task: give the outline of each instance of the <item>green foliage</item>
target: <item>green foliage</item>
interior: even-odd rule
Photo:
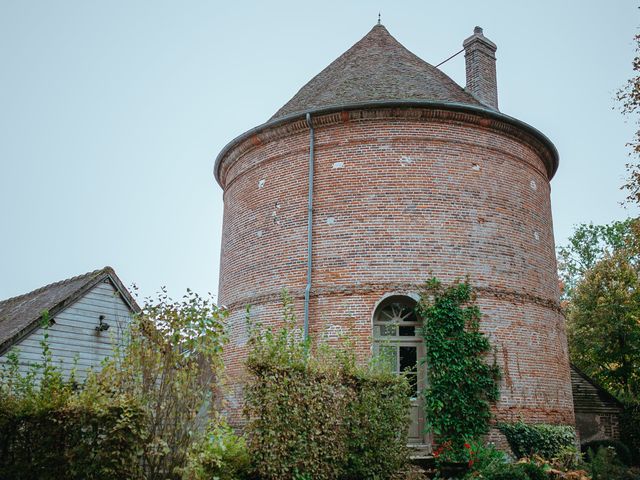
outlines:
[[[499,464],[495,464],[483,471],[469,478],[476,478],[490,480],[546,480],[548,477],[542,468],[534,465],[535,464],[514,464],[503,463]]]
[[[14,351],[9,354],[0,374],[0,478],[9,478],[18,480],[85,479],[140,478],[140,445],[145,436],[146,418],[144,410],[136,400],[128,396],[106,397],[89,397],[75,391],[74,377],[65,380],[59,370],[52,362],[52,357],[48,342],[48,317],[45,311],[43,324],[42,361],[31,365],[26,373],[21,371],[18,352]]]
[[[503,480],[547,480],[550,478],[547,473],[546,469],[543,465],[539,465],[533,462],[526,461],[518,463],[493,463],[484,469],[475,471],[464,478],[468,479]]]
[[[406,439],[406,431],[408,427],[409,395],[407,383],[397,376],[373,367],[367,368],[353,368],[346,371],[346,381],[351,391],[351,399],[346,409],[347,445],[348,456],[345,471],[345,479],[386,479],[405,466],[407,460]]]
[[[476,440],[471,442],[470,442],[468,467],[470,468],[470,473],[468,476],[472,478],[478,475],[473,475],[474,472],[483,472],[495,467],[506,462],[507,458],[506,454],[498,449],[492,444],[486,444],[481,440]]]
[[[430,279],[422,289],[420,302],[417,307],[417,312],[424,322],[423,333],[427,352],[426,357],[428,368],[428,387],[424,390],[426,419],[429,427],[442,442],[450,442],[454,450],[461,451],[466,439],[475,439],[487,433],[491,416],[490,404],[499,398],[498,380],[500,375],[497,365],[488,365],[485,358],[490,349],[489,340],[479,330],[480,310],[474,303],[475,296],[469,282],[460,282],[445,288],[437,279]]]
[[[126,345],[117,351],[113,358],[104,364],[102,370],[88,379],[84,394],[89,397],[117,397],[123,395],[135,398],[143,405],[148,419],[145,437],[142,446],[142,466],[146,480],[178,479],[186,463],[189,449],[206,427],[213,402],[218,379],[222,371],[222,351],[226,338],[224,326],[226,311],[217,308],[210,299],[205,299],[189,290],[181,301],[173,301],[163,290],[155,301],[147,301],[140,316],[132,323],[130,337]]]
[[[632,454],[632,460],[635,465],[640,465],[640,400],[636,399],[632,399],[625,402],[625,407],[620,419],[620,429],[622,441],[629,447]]]
[[[210,416],[209,411],[214,404],[218,378],[222,372],[222,349],[225,341],[224,322],[226,312],[189,290],[181,301],[172,301],[163,291],[154,302],[147,302],[141,315],[135,319],[125,345],[118,347],[99,373],[90,374],[81,390],[75,391],[75,379],[63,380],[60,372],[52,363],[52,355],[48,345],[47,318],[45,314],[42,361],[22,373],[17,352],[10,353],[0,375],[0,418],[2,458],[12,459],[10,465],[31,465],[25,472],[40,472],[34,477],[8,476],[14,478],[110,478],[179,479],[184,471],[191,445],[198,443]]]
[[[631,465],[632,460],[629,448],[622,442],[614,440],[592,440],[594,441],[587,442],[581,445],[581,450],[585,455],[590,450],[593,452],[597,452],[601,448],[611,448],[615,451],[617,459],[624,465]]]
[[[628,469],[622,464],[617,456],[616,451],[613,447],[600,447],[596,452],[589,450],[586,458],[588,462],[589,470],[592,480],[640,480],[640,475],[634,473]]]
[[[293,314],[291,300],[285,292],[283,296],[284,310],[284,327],[276,332],[252,328],[250,355],[246,365],[251,378],[245,389],[245,410],[248,420],[246,428],[249,450],[258,476],[262,479],[347,479],[388,478],[406,462],[406,439],[408,424],[408,385],[405,379],[377,369],[357,366],[352,355],[345,350],[322,345],[312,346],[311,342],[302,339]]]
[[[576,441],[576,436],[574,428],[570,426],[541,424],[528,424],[521,422],[515,423],[504,423],[498,424],[498,428],[505,436],[514,454],[519,458],[537,455],[546,460],[551,460],[562,452],[563,448],[574,446]]]
[[[628,176],[627,183],[622,186],[622,189],[627,191],[627,202],[631,203],[640,204],[640,166],[637,162],[637,158],[640,154],[640,119],[638,115],[640,104],[640,35],[634,36],[636,55],[632,63],[634,74],[631,79],[627,81],[626,85],[617,92],[617,101],[619,102],[622,113],[632,119],[635,124],[637,129],[632,140],[627,145],[631,147],[630,155],[637,157],[635,162],[631,162],[626,165]]]
[[[105,406],[86,408],[71,404],[59,409],[44,410],[28,415],[11,415],[3,409],[0,422],[0,478],[25,479],[92,479],[139,478],[140,444],[144,437],[145,418],[142,408],[134,401],[124,398]]]
[[[573,234],[569,237],[567,245],[558,248],[558,267],[560,278],[563,283],[563,298],[570,300],[576,287],[588,271],[606,256],[624,250],[638,252],[637,221],[630,218],[623,221],[614,221],[606,225],[581,224],[575,227]]]
[[[587,272],[581,283],[576,287],[568,313],[567,326],[570,356],[575,365],[597,381],[612,393],[621,396],[637,396],[640,392],[640,301],[640,279],[638,275],[638,265],[631,261],[625,249],[610,256],[606,256]]]
[[[209,480],[213,479],[224,480],[238,480],[248,478],[250,470],[250,459],[244,438],[235,434],[231,428],[220,422],[214,422],[200,441],[194,444],[190,449],[188,463],[182,474],[185,480]]]

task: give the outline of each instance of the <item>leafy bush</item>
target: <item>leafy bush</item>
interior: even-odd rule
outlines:
[[[472,472],[481,472],[493,467],[496,465],[506,463],[507,457],[505,453],[499,450],[492,444],[486,444],[481,440],[477,440],[470,443],[469,452],[470,450],[468,465]]]
[[[125,395],[106,398],[96,396],[89,398],[74,390],[74,378],[63,379],[60,370],[52,364],[51,353],[48,346],[48,321],[45,313],[44,336],[42,343],[42,361],[31,365],[29,371],[24,374],[20,372],[18,351],[11,351],[0,373],[0,477],[21,480],[85,479],[140,478],[141,444],[145,436],[146,420],[145,411],[137,400]]]
[[[521,422],[511,424],[505,423],[498,424],[499,430],[505,435],[514,454],[519,458],[533,455],[537,455],[546,460],[550,460],[557,456],[563,448],[575,445],[576,437],[574,428],[570,426],[541,424],[528,424]]]
[[[613,448],[616,454],[616,458],[625,465],[631,465],[631,453],[628,447],[620,441],[610,440],[592,440],[594,441],[587,442],[581,445],[581,450],[583,454],[587,454],[589,451],[596,452],[602,447],[606,448],[609,447]]]
[[[0,478],[23,479],[90,479],[139,478],[140,444],[144,437],[145,418],[142,407],[129,400],[121,399],[108,406],[88,409],[77,406],[72,406],[12,416],[7,411],[2,412],[3,421],[0,430]]]
[[[155,301],[147,301],[141,314],[132,322],[129,340],[103,367],[100,372],[88,378],[84,394],[88,396],[113,396],[126,395],[137,399],[144,405],[148,420],[145,437],[142,443],[142,466],[146,480],[179,479],[181,471],[186,465],[189,448],[203,433],[209,420],[209,411],[214,404],[218,378],[222,372],[222,350],[226,339],[224,327],[226,312],[217,308],[210,299],[205,299],[189,290],[180,302],[171,300],[163,290]]]
[[[246,428],[249,450],[257,475],[263,479],[311,479],[318,480],[342,478],[354,479],[388,478],[403,466],[407,455],[406,444],[409,416],[408,384],[404,378],[377,369],[357,366],[352,355],[343,350],[323,345],[312,347],[311,342],[302,340],[288,295],[284,292],[284,327],[277,332],[252,329],[250,355],[246,365],[251,378],[245,389],[245,413],[248,419]]]
[[[524,462],[522,463],[497,463],[469,478],[480,478],[488,480],[545,480],[549,479],[543,467],[531,462]]]
[[[248,478],[250,470],[250,459],[244,438],[235,434],[231,428],[221,423],[214,423],[201,440],[190,448],[188,463],[183,472],[183,478],[190,480],[209,480],[213,479],[224,480],[237,480]]]
[[[409,395],[406,382],[400,381],[397,376],[374,368],[352,369],[346,377],[352,398],[346,409],[347,446],[348,454],[345,472],[345,479],[388,478],[405,465],[408,453],[406,447],[406,430],[408,426]]]
[[[640,475],[635,474],[626,468],[620,461],[613,447],[601,447],[595,452],[591,449],[587,454],[587,459],[589,463],[589,470],[593,480],[636,480],[640,479]]]
[[[490,405],[499,398],[498,380],[501,374],[497,365],[488,365],[485,358],[490,349],[489,339],[479,331],[480,310],[474,303],[475,296],[469,282],[456,283],[446,288],[434,277],[426,283],[421,292],[421,299],[416,310],[424,321],[423,334],[427,353],[428,375],[428,387],[424,390],[426,419],[429,427],[441,442],[451,442],[453,449],[459,452],[467,439],[477,439],[488,432],[491,415]]]
[[[636,465],[640,465],[640,400],[636,399],[633,399],[626,402],[624,410],[620,420],[621,440],[630,448],[632,455],[632,463]]]
[[[76,392],[73,379],[63,380],[60,371],[52,365],[51,354],[47,343],[46,318],[41,362],[24,375],[20,373],[17,353],[10,354],[0,378],[0,465],[11,470],[18,463],[24,470],[1,478],[143,478],[147,480],[178,480],[185,467],[190,446],[199,441],[209,419],[222,369],[222,349],[226,339],[224,329],[225,311],[190,291],[179,301],[172,301],[163,291],[155,302],[147,302],[141,315],[134,319],[128,341],[114,351],[112,358],[104,362],[102,371],[89,375],[81,390]]]

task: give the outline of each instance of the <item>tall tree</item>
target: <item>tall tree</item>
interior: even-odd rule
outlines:
[[[637,259],[633,252],[638,252],[639,234],[640,226],[635,218],[622,221],[615,221],[606,225],[581,224],[576,227],[573,233],[569,238],[567,245],[558,248],[558,265],[559,275],[563,285],[563,296],[564,300],[570,301],[574,290],[587,271],[592,268],[606,255],[610,255],[625,249],[634,264]]]
[[[630,261],[627,250],[622,249],[611,255],[608,254],[587,271],[582,281],[576,286],[568,311],[567,320],[570,355],[572,360],[578,367],[597,380],[612,393],[625,397],[637,396],[640,392],[640,282],[637,265]]]
[[[628,174],[627,182],[621,188],[627,191],[627,202],[640,205],[640,163],[637,162],[640,158],[640,116],[637,115],[640,111],[640,35],[636,35],[634,39],[636,50],[636,55],[632,62],[634,75],[629,79],[624,87],[617,92],[617,99],[620,104],[622,113],[627,116],[631,117],[637,128],[636,132],[632,140],[628,144],[632,150],[630,155],[636,159],[626,165]]]

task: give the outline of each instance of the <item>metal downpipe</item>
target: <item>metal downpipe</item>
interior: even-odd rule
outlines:
[[[304,338],[306,341],[309,337],[309,308],[311,284],[312,266],[312,232],[313,210],[313,196],[314,174],[314,129],[310,113],[306,113],[306,122],[310,129],[309,152],[309,165],[308,198],[308,217],[307,240],[307,282],[305,290],[304,305]]]

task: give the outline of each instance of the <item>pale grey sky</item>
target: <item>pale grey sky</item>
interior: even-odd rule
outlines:
[[[459,50],[476,25],[483,26],[485,35],[497,44],[500,111],[531,124],[550,137],[560,151],[560,168],[551,185],[556,243],[563,244],[575,224],[585,222],[604,223],[638,213],[620,208],[627,149],[634,128],[615,110],[614,93],[632,75],[633,41],[640,16],[633,0],[443,1],[395,1],[391,0],[302,2],[298,1],[259,2],[79,0],[38,1],[0,0],[0,299],[110,264],[127,285],[135,281],[146,295],[164,285],[177,297],[188,287],[201,293],[217,292],[223,194],[211,175],[214,159],[222,147],[235,136],[269,119],[300,87],[369,31],[381,10],[383,24],[408,49],[434,65]],[[464,87],[464,60],[462,54],[441,68]]]

